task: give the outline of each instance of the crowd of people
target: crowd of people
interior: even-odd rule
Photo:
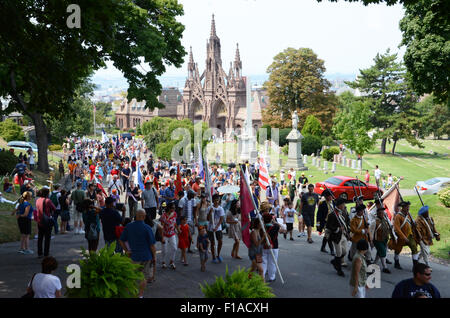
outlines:
[[[209,258],[213,264],[223,263],[222,248],[225,233],[233,240],[232,259],[242,259],[239,253],[245,230],[242,223],[240,192],[240,168],[235,165],[212,165],[209,171],[210,185],[201,164],[194,161],[187,163],[155,158],[144,142],[116,137],[105,141],[72,139],[64,146],[68,165],[68,174],[64,175],[64,163],[60,163],[61,185],[55,184],[52,191],[47,187],[37,190],[24,190],[15,212],[22,237],[20,254],[32,254],[29,244],[32,220],[36,221],[38,232],[38,257],[49,258],[52,233],[62,235],[69,232],[85,235],[89,251],[97,252],[102,232],[105,245],[116,244],[116,252],[129,255],[133,261],[142,265],[145,279],[141,284],[139,296],[143,297],[147,283],[153,281],[157,272],[156,250],[161,249],[160,269],[177,269],[176,255],[179,249],[183,266],[190,266],[189,254],[198,253],[200,257],[200,270],[205,272]],[[250,213],[249,241],[246,245],[252,270],[269,283],[276,280],[279,242],[278,235],[283,234],[284,239],[294,240],[293,229],[296,218],[298,223],[299,237],[305,236],[308,243],[314,244],[312,233],[315,226],[322,239],[320,251],[335,256],[330,262],[339,276],[345,276],[342,267],[350,266],[345,262],[345,256],[351,264],[350,284],[352,297],[365,297],[368,264],[381,262],[382,272],[389,275],[387,249],[395,250],[394,260],[396,269],[401,269],[398,257],[404,246],[409,246],[413,253],[414,274],[423,275],[429,271],[429,246],[439,237],[427,207],[422,208],[417,219],[413,220],[409,213],[410,202],[400,202],[400,208],[391,221],[386,217],[382,200],[378,198],[374,201],[377,217],[375,222],[369,222],[368,209],[361,197],[357,197],[351,211],[347,211],[347,202],[341,198],[334,198],[333,192],[327,189],[319,196],[303,173],[297,180],[296,170],[290,169],[286,175],[282,169],[279,182],[274,175],[264,192],[258,180],[259,165],[246,162],[242,165],[249,177],[251,195],[256,208]],[[428,284],[420,291],[435,298],[438,293]],[[423,258],[426,268],[419,264],[419,256]],[[34,194],[37,198],[34,208],[31,203]],[[230,185],[233,191],[220,192]],[[420,255],[416,246],[420,244]]]

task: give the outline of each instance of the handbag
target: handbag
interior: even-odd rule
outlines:
[[[30,289],[32,289],[21,297],[22,298],[34,298],[34,292],[32,288],[32,284],[35,276],[37,274],[35,273],[32,278],[31,282],[30,283]]]
[[[97,227],[95,223],[91,223],[89,226],[89,230],[87,234],[87,239],[90,240],[97,240],[98,238],[98,236]]]
[[[46,198],[44,198],[43,201],[43,210],[42,212],[43,216],[41,220],[41,226],[47,229],[51,228],[54,224],[54,222],[53,218],[46,215],[45,210],[45,206]]]

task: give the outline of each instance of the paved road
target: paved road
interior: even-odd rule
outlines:
[[[349,297],[349,288],[348,284],[350,268],[344,268],[346,277],[339,277],[329,262],[332,256],[319,252],[321,238],[314,234],[314,244],[307,244],[305,238],[295,238],[295,241],[284,240],[281,235],[280,240],[279,265],[285,281],[284,286],[278,277],[271,285],[276,296],[300,298],[306,297],[323,298]],[[221,265],[208,262],[206,272],[201,272],[198,253],[188,254],[189,266],[185,267],[179,262],[180,252],[177,253],[176,270],[157,268],[156,281],[148,286],[144,296],[151,298],[169,297],[178,298],[194,298],[203,297],[199,285],[205,281],[213,282],[216,276],[224,276],[226,265],[231,271],[240,267],[249,267],[250,263],[247,256],[247,250],[242,243],[240,254],[243,260],[233,260],[230,255],[232,244],[232,240],[225,236],[222,254],[224,261]],[[19,242],[0,244],[0,297],[4,298],[13,297],[19,297],[24,294],[27,282],[35,272],[40,271],[40,261],[36,255],[26,255],[18,254]],[[61,279],[64,287],[68,275],[64,271],[65,266],[79,261],[82,246],[87,247],[87,242],[83,235],[70,234],[57,235],[52,241],[50,254],[58,259],[59,265],[56,273]],[[391,264],[392,275],[382,273],[381,288],[369,290],[367,297],[372,298],[383,298],[390,297],[396,283],[403,279],[409,278],[413,275],[410,270],[412,263],[409,256],[400,256],[404,270],[393,269]],[[443,297],[450,297],[450,267],[433,263],[433,276],[432,281],[440,291]],[[36,240],[32,240],[30,245],[36,250]],[[102,239],[99,247],[105,246]],[[158,246],[158,254],[161,246]]]

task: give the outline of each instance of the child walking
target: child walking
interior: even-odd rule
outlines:
[[[182,262],[184,266],[188,266],[186,251],[186,250],[190,245],[190,241],[192,240],[189,227],[186,216],[182,216],[180,219],[181,225],[180,223],[179,229],[180,231],[178,235],[178,246],[181,250],[182,255],[181,256],[181,262]]]
[[[208,258],[208,251],[210,242],[207,235],[206,228],[203,226],[199,226],[199,234],[197,238],[197,247],[200,255],[201,269],[202,272],[205,272],[206,268],[206,262]]]
[[[284,210],[285,222],[287,229],[287,234],[288,232],[290,236],[290,240],[293,241],[293,226],[295,219],[295,215],[296,211],[297,210],[293,209],[293,204],[290,200],[288,203],[288,208]],[[286,239],[286,234],[285,237]]]

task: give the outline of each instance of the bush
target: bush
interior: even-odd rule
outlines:
[[[229,276],[228,267],[226,267],[225,281],[222,277],[216,277],[216,281],[210,285],[205,282],[205,286],[200,285],[202,291],[206,298],[271,298],[275,297],[271,289],[263,280],[261,276],[255,273],[250,273],[250,271],[245,269],[246,268],[236,270]]]
[[[288,135],[292,129],[290,128],[281,128],[283,129],[279,129],[279,146],[282,147],[288,144],[288,140],[286,139]]]
[[[334,143],[333,138],[330,136],[328,136],[324,138],[323,137],[322,142],[323,146],[332,146]]]
[[[0,123],[0,136],[8,142],[13,141],[25,141],[25,136],[23,131],[21,127],[15,123],[12,119],[8,119]]]
[[[55,144],[53,145],[48,146],[48,149],[51,151],[58,151],[62,150],[62,145]]]
[[[315,136],[310,135],[306,135],[302,141],[302,154],[310,155],[317,152],[317,151],[321,149],[322,145],[322,142],[320,138]]]
[[[315,116],[311,115],[309,115],[306,119],[305,123],[301,131],[302,135],[311,135],[319,137],[321,137],[323,132],[321,126],[320,122]]]
[[[446,207],[450,207],[450,187],[440,190],[437,194],[439,199]]]
[[[80,260],[81,274],[81,288],[67,288],[66,296],[70,298],[136,298],[139,292],[139,284],[144,278],[143,273],[139,271],[141,265],[133,263],[129,257],[114,252],[117,243],[113,243],[109,247],[107,246],[95,253],[89,253],[83,247],[82,252],[84,259]]]
[[[282,150],[283,154],[288,155],[289,149],[289,145],[286,145],[282,147]]]
[[[2,163],[0,166],[0,175],[5,175],[11,173],[17,164],[18,162],[18,157],[9,151],[4,150],[6,151],[0,151],[0,162]]]
[[[332,147],[327,149],[326,149],[322,152],[322,156],[325,160],[330,161],[332,161],[334,157],[335,153],[336,155],[340,153],[340,151],[338,147]]]

